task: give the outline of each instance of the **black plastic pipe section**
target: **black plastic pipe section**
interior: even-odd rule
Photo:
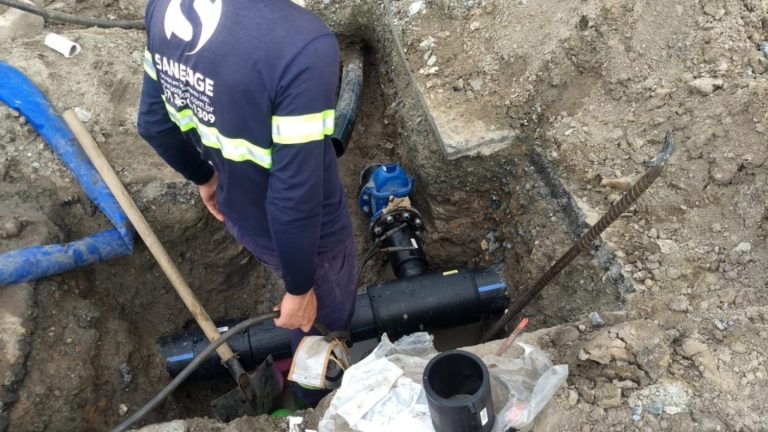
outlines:
[[[495,417],[489,372],[482,360],[472,353],[457,350],[440,353],[431,359],[425,368],[423,375],[423,384],[434,428],[437,432],[490,432],[494,425]]]
[[[413,277],[426,273],[427,269],[427,262],[420,236],[416,235],[412,225],[408,224],[403,228],[397,231],[383,240],[381,245],[382,251],[388,251],[387,256],[394,273],[398,279]]]
[[[336,108],[334,133],[331,138],[337,157],[341,157],[345,152],[356,121],[359,107],[363,84],[363,66],[364,62],[362,46],[358,45],[353,49],[354,54],[344,66]]]
[[[379,337],[386,332],[391,340],[418,331],[428,331],[464,325],[480,321],[485,315],[500,314],[507,307],[506,286],[497,270],[491,268],[472,270],[460,268],[456,270],[429,273],[416,277],[369,285],[366,293],[358,295],[350,332],[353,343]],[[276,360],[291,357],[290,331],[276,328],[271,320],[249,328],[228,341],[246,369],[256,368],[269,354]],[[200,329],[190,332],[161,338],[159,342],[161,351],[171,376],[177,376],[209,343]],[[197,370],[193,376],[200,378],[211,378],[225,375],[227,370],[221,363],[217,355],[212,355]],[[232,322],[219,328],[223,332],[230,326]]]

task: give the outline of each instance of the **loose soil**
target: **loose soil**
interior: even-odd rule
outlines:
[[[542,417],[538,430],[768,430],[763,408],[767,400],[768,310],[763,265],[766,261],[766,71],[768,64],[757,44],[767,38],[768,3],[751,0],[701,0],[697,2],[442,0],[426,1],[421,11],[409,17],[410,1],[321,1],[308,2],[339,34],[366,41],[366,77],[360,121],[341,165],[360,253],[368,249],[367,225],[355,207],[359,172],[371,162],[398,161],[417,179],[415,201],[429,223],[425,245],[432,267],[501,265],[512,296],[530,283],[622,194],[620,188],[643,171],[640,162],[654,155],[669,128],[679,147],[666,173],[645,198],[603,236],[606,242],[575,262],[524,312],[532,319],[530,339],[572,369],[568,382]],[[132,256],[36,282],[35,330],[17,400],[9,412],[10,430],[103,430],[140,406],[169,381],[155,339],[191,327],[189,315],[140,241]],[[94,114],[88,126],[210,313],[216,319],[249,316],[268,309],[280,299],[280,282],[257,264],[201,206],[195,190],[167,168],[137,136],[134,127],[141,73],[143,33],[56,25],[51,28],[80,42],[84,52],[69,61],[42,47],[42,37],[17,41],[0,52],[0,58],[28,73],[60,111],[77,106]],[[0,109],[0,218],[24,220],[24,229],[0,244],[2,252],[34,244],[73,240],[109,226],[26,122],[4,107]],[[451,109],[484,116],[519,133],[519,139],[492,155],[445,160],[421,100],[422,96],[448,99]],[[211,382],[186,384],[146,419],[146,423],[208,415],[207,402],[231,385]],[[141,9],[132,2],[95,0],[86,2],[54,2],[51,6],[80,13],[137,19]],[[376,259],[362,276],[361,287],[379,279],[387,264]],[[224,426],[196,420],[188,430],[223,430]],[[270,419],[259,419],[247,427],[274,430]],[[424,69],[433,54],[438,71]],[[432,37],[429,56],[420,45]],[[398,52],[396,36],[406,53]]]

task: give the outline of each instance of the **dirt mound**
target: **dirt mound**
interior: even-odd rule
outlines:
[[[369,162],[400,160],[417,178],[416,199],[429,224],[425,243],[434,267],[502,264],[513,295],[563,252],[586,222],[593,222],[642,170],[641,162],[657,152],[666,131],[672,129],[678,148],[664,176],[633,209],[603,236],[620,260],[617,268],[605,262],[600,252],[578,260],[526,311],[537,331],[525,336],[572,369],[568,383],[541,418],[540,430],[762,430],[768,428],[763,408],[768,402],[768,295],[765,290],[767,173],[768,61],[759,44],[768,38],[768,2],[755,0],[587,1],[524,0],[328,1],[307,1],[338,33],[366,39],[370,47],[361,122],[342,168],[352,205],[359,171]],[[141,245],[134,256],[36,283],[37,310],[26,374],[10,414],[11,430],[102,430],[141,404],[168,381],[154,339],[188,327],[188,316]],[[278,299],[279,285],[206,216],[192,188],[167,168],[135,134],[134,123],[141,74],[142,32],[50,27],[80,42],[84,52],[69,61],[42,47],[42,37],[14,41],[0,56],[33,77],[60,110],[77,106],[91,113],[90,129],[189,278],[215,318],[246,316],[268,307]],[[30,209],[25,228],[1,249],[8,250],[40,237],[51,241],[77,238],[107,226],[40,140],[14,113],[0,107],[0,196],[5,208]],[[167,402],[149,422],[204,414],[204,403],[219,389],[190,385]],[[92,15],[135,19],[141,15],[140,2],[108,1],[54,2],[51,7]],[[446,159],[446,124],[477,142],[490,140],[484,156]],[[540,167],[550,167],[569,194],[557,194]],[[367,244],[365,223],[352,207],[361,251]],[[385,263],[377,262],[365,273],[362,285],[378,279]],[[195,421],[190,430],[223,430],[224,426]],[[19,215],[1,211],[2,226]],[[529,149],[543,156],[536,165]]]

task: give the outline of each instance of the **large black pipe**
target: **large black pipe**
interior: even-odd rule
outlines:
[[[452,271],[428,273],[420,276],[371,285],[364,294],[358,295],[351,327],[351,337],[354,342],[380,337],[385,331],[392,340],[417,331],[428,331],[464,325],[480,321],[485,315],[500,314],[507,307],[506,286],[497,270],[488,268],[473,270],[461,268]],[[237,354],[244,368],[256,368],[269,354],[276,360],[291,357],[290,332],[276,327],[270,321],[250,328],[229,340],[229,345]],[[159,344],[171,376],[178,375],[209,342],[199,329],[185,333],[161,338]],[[227,371],[216,354],[212,356],[192,375],[199,378],[223,376]],[[234,321],[221,326],[220,331],[226,331],[227,327],[233,325]]]
[[[334,132],[331,138],[337,157],[341,157],[345,152],[357,118],[363,83],[363,62],[364,60],[362,46],[358,45],[352,49],[353,53],[350,59],[346,60],[343,70],[336,108],[335,119]]]

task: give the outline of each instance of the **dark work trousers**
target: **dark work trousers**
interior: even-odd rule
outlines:
[[[355,241],[351,230],[346,240],[333,249],[317,256],[314,289],[317,300],[317,316],[316,320],[325,325],[329,331],[349,331],[354,309],[357,287],[356,274],[357,270]],[[227,222],[227,227],[237,240],[253,254],[255,258],[268,268],[277,276],[282,278],[282,271],[276,252],[266,250],[247,235],[247,232]],[[323,390],[312,390],[304,388],[294,383],[294,393],[305,403],[311,407],[315,407],[323,397],[330,392]],[[292,351],[295,351],[300,341],[306,334],[301,329],[291,330]],[[316,334],[314,328],[309,334]]]

